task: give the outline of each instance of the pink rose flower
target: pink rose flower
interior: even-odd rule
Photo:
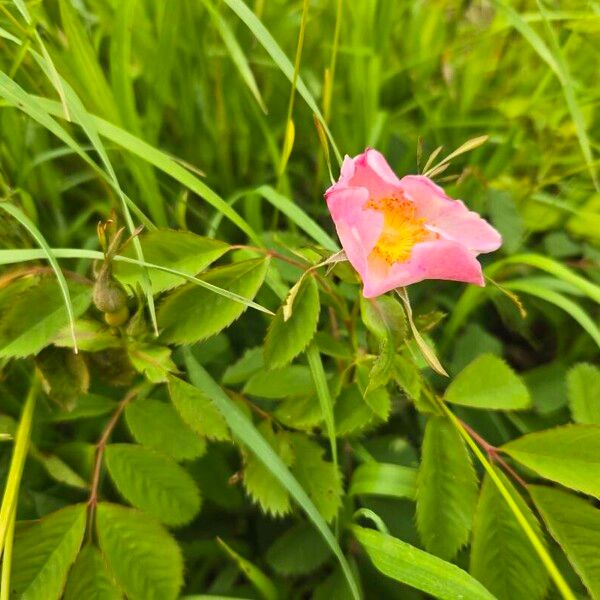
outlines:
[[[345,157],[339,180],[326,191],[326,201],[347,258],[360,275],[364,285],[362,294],[368,298],[427,279],[436,279],[460,281],[483,286],[484,282],[481,266],[476,258],[478,254],[496,251],[503,243],[500,234],[485,220],[465,206],[462,201],[449,198],[440,187],[424,176],[408,175],[399,180],[381,153],[371,148],[354,158]]]

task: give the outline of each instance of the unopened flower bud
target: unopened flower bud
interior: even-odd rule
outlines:
[[[112,275],[111,269],[108,265],[104,265],[101,269],[94,285],[93,292],[93,301],[97,309],[105,313],[117,313],[127,306],[127,294],[123,287]]]

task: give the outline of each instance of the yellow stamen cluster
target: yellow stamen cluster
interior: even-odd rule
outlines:
[[[372,252],[373,256],[382,259],[389,265],[398,262],[405,262],[409,257],[414,245],[433,236],[424,226],[424,219],[415,217],[415,207],[414,203],[402,197],[391,197],[387,198],[371,198],[364,207],[382,212],[384,216],[384,224],[382,232]]]

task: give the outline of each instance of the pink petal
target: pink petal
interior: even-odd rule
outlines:
[[[341,188],[352,187],[352,188],[361,187],[366,188],[369,192],[370,197],[382,197],[391,196],[400,190],[400,181],[394,173],[382,154],[375,150],[369,148],[363,153],[353,158],[346,156],[343,161],[339,180],[327,190],[326,195]]]
[[[364,204],[369,200],[369,191],[363,187],[355,188],[342,188],[327,192],[326,197],[327,203],[335,225],[338,236],[350,262],[362,277],[368,271],[367,259],[369,254],[373,249],[382,232],[384,218],[383,214],[377,211],[363,209]]]
[[[502,243],[502,239],[499,233],[484,219],[474,212],[469,210],[462,201],[450,199],[442,189],[425,176],[404,176],[400,181],[401,186],[417,206],[417,216],[425,219],[427,228],[439,234],[445,239],[455,241],[465,246],[475,253],[482,253],[491,252],[498,249]]]
[[[364,284],[363,295],[368,298],[378,296],[398,287],[402,287],[428,279],[436,279],[458,281],[484,286],[484,281],[481,267],[474,254],[461,244],[450,240],[439,239],[433,241],[423,242],[415,245],[408,260],[402,263],[396,263],[388,268],[380,261],[371,258],[368,262],[368,268],[366,273],[360,273]]]

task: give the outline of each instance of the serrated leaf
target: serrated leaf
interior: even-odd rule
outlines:
[[[598,552],[600,545],[600,510],[581,498],[562,490],[543,486],[529,486],[529,491],[535,504],[547,526],[549,531],[564,551],[570,562],[588,589],[592,598],[596,600],[600,597],[600,556]]]
[[[101,416],[115,410],[117,406],[117,402],[103,396],[95,394],[86,394],[80,396],[77,400],[75,406],[70,410],[60,410],[50,416],[49,420],[53,422],[65,422],[94,417]]]
[[[200,509],[201,500],[199,491],[194,481],[183,468],[165,456],[155,451],[131,444],[111,444],[106,447],[105,458],[108,471],[118,490],[128,502],[162,521],[165,524],[174,526],[186,524],[193,519]]]
[[[48,475],[60,483],[76,488],[86,490],[89,488],[88,483],[83,479],[68,465],[55,455],[42,453],[33,446],[30,450],[31,456],[41,463]]]
[[[378,570],[385,575],[422,591],[432,596],[445,600],[495,600],[493,596],[475,579],[458,567],[396,538],[374,530],[352,525],[351,530]]]
[[[376,416],[383,421],[386,421],[391,411],[391,401],[390,396],[385,386],[374,387],[371,385],[373,368],[369,369],[367,363],[360,363],[356,368],[356,380],[366,403]]]
[[[335,403],[334,410],[334,417],[336,425],[336,432],[338,436],[343,436],[352,435],[372,426],[377,420],[376,415],[366,402],[358,386],[355,384],[342,390]]]
[[[53,402],[68,410],[75,406],[78,398],[87,392],[90,384],[90,376],[85,359],[80,354],[76,354],[71,350],[48,347],[40,352],[35,358],[35,363],[42,382],[43,389]]]
[[[195,432],[210,439],[221,440],[226,440],[230,438],[229,430],[222,415],[209,398],[194,386],[176,377],[170,376],[168,382],[168,387],[171,400],[175,408],[185,423]]]
[[[368,462],[360,465],[353,473],[348,494],[353,495],[370,495],[397,498],[416,499],[417,493],[417,469],[391,463]]]
[[[11,580],[11,588],[17,597],[32,600],[57,600],[61,597],[69,569],[75,560],[83,538],[86,519],[86,507],[81,503],[54,512],[19,533],[18,527],[13,552],[13,568]]]
[[[69,319],[60,288],[55,278],[44,277],[35,285],[21,286],[19,282],[0,291],[0,356],[5,358],[22,357],[35,354],[51,342],[60,330],[69,324]],[[88,308],[91,301],[91,287],[71,280],[68,285],[75,318],[79,316]]]
[[[243,389],[244,393],[265,398],[284,398],[292,396],[299,396],[314,393],[314,386],[310,370],[307,367],[299,365],[291,365],[271,371],[259,371],[249,379]]]
[[[149,398],[150,399],[137,400],[127,405],[125,412],[127,424],[134,438],[142,445],[164,453],[176,460],[188,460],[201,456],[206,450],[206,441],[186,425],[174,407],[163,402]]]
[[[575,422],[582,424],[593,424],[600,425],[600,369],[593,365],[585,363],[580,363],[570,370],[567,377],[568,393],[568,397],[571,413]]]
[[[305,523],[299,523],[278,537],[269,548],[266,554],[266,559],[269,565],[274,571],[283,576],[298,575],[304,575],[312,572],[324,564],[331,556],[331,551],[322,538],[314,529]]]
[[[276,419],[284,425],[297,430],[310,430],[322,423],[323,418],[320,404],[315,394],[310,394],[298,397],[296,396],[285,399],[279,403],[273,414]]]
[[[69,574],[65,590],[64,600],[120,600],[124,597],[109,573],[100,551],[94,546],[86,545],[79,554]]]
[[[233,559],[244,574],[265,600],[277,600],[279,596],[277,589],[274,584],[258,567],[235,551],[222,540],[218,538],[218,542],[225,551],[227,555]]]
[[[183,561],[179,547],[166,530],[154,519],[139,511],[108,503],[100,503],[97,507],[96,520],[97,533],[100,547],[112,572],[129,600],[176,600],[183,582]]]
[[[228,326],[244,312],[246,306],[209,290],[192,284],[188,284],[176,290],[165,299],[159,308],[158,321],[162,340],[168,343],[186,344],[193,343],[212,336]],[[249,299],[253,299],[262,284],[267,270],[268,261],[264,259],[253,259],[214,269],[202,276],[202,280]]]
[[[470,561],[470,572],[475,577],[500,600],[538,600],[544,597],[549,581],[547,572],[526,535],[518,523],[514,515],[487,474],[483,483],[474,521],[472,546]],[[544,539],[540,527],[528,506],[506,478],[498,471],[498,475],[502,480],[539,539]]]
[[[294,434],[292,438],[292,445],[295,458],[290,469],[324,518],[329,521],[335,517],[341,505],[341,497],[343,492],[341,475],[334,464],[323,459],[324,450],[321,446],[302,434]]]
[[[114,330],[107,327],[106,324],[91,318],[82,317],[75,321],[75,333],[77,340],[77,345],[80,351],[95,352],[110,348],[120,347],[122,342]],[[73,341],[70,326],[67,325],[60,330],[52,340],[52,344],[59,347],[64,347],[73,348]]]
[[[243,478],[245,489],[252,499],[267,513],[277,516],[281,516],[290,512],[291,506],[289,494],[267,467],[252,453],[248,453],[245,459]],[[294,461],[294,455],[291,445],[290,433],[284,432],[274,433],[269,423],[262,423],[257,428],[285,465],[289,467]]]
[[[285,321],[282,307],[280,308],[269,326],[265,340],[264,351],[265,362],[268,368],[272,369],[284,366],[293,360],[298,354],[304,350],[314,335],[316,331],[320,308],[318,287],[314,277],[306,275],[303,279],[295,299],[291,316]]]
[[[520,463],[546,478],[585,493],[600,497],[600,426],[590,425],[568,425],[526,435],[502,446],[502,450]]]
[[[222,242],[211,238],[202,237],[188,231],[162,230],[155,230],[139,236],[145,262],[171,268],[192,275],[196,275],[224,254],[230,246]],[[185,283],[183,278],[175,275],[154,269],[149,269],[148,273],[152,284],[152,292],[155,294]],[[136,265],[123,262],[116,262],[114,268],[114,274],[122,283],[135,287],[136,283],[143,281],[143,268]],[[134,248],[130,245],[120,254],[130,258],[137,258]]]
[[[467,543],[477,502],[478,484],[477,477],[467,450],[461,436],[447,418],[433,416],[428,419],[422,446],[422,455],[417,477],[417,526],[426,550],[446,560],[453,559],[460,548]]]
[[[223,385],[235,385],[244,383],[255,373],[264,367],[264,352],[262,347],[255,347],[247,350],[241,358],[233,364],[227,368],[222,378]]]
[[[168,347],[144,342],[134,342],[127,347],[128,356],[132,364],[137,371],[146,376],[149,381],[153,383],[161,383],[167,381],[169,373],[176,371],[177,369],[171,358],[171,351]]]
[[[503,360],[492,354],[483,354],[462,370],[446,389],[445,398],[448,402],[478,408],[505,410],[516,410],[529,408],[531,401],[529,392],[521,380]]]

